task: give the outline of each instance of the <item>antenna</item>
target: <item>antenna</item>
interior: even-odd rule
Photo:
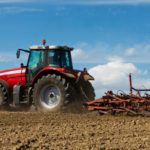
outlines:
[[[42,42],[43,46],[47,45],[46,44],[46,40],[44,38]]]

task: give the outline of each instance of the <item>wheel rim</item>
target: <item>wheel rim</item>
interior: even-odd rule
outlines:
[[[40,91],[40,100],[41,104],[44,108],[51,109],[57,107],[61,101],[61,94],[60,90],[57,86],[53,85],[49,86],[49,85],[45,87]]]

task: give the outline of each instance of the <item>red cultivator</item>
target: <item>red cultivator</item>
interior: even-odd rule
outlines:
[[[126,94],[122,92],[115,94],[111,91],[106,92],[105,94],[106,95],[101,98],[94,100],[95,101],[86,102],[85,105],[88,109],[89,110],[93,111],[94,110],[98,110],[100,114],[105,114],[112,113],[110,114],[123,113],[127,113],[135,115],[150,115],[150,95],[146,93],[146,92],[150,91],[150,89],[136,89],[132,87],[132,78],[130,73],[129,77],[130,85],[130,94]],[[145,92],[144,95],[141,95],[141,92]]]

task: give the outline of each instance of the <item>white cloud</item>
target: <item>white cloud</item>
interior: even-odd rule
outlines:
[[[0,10],[0,14],[7,13],[5,14],[9,14],[10,12],[10,14],[15,13],[30,12],[38,12],[43,11],[41,9],[31,8],[15,7],[1,7]]]
[[[99,97],[103,96],[106,91],[111,90],[115,93],[119,92],[117,91],[122,91],[128,94],[129,94],[129,79],[128,77],[129,73],[132,73],[133,81],[133,87],[137,88],[138,90],[139,88],[146,89],[150,89],[150,78],[148,77],[147,76],[148,71],[147,70],[143,71],[142,69],[137,67],[136,65],[132,63],[128,63],[124,62],[122,58],[116,57],[111,58],[113,59],[109,59],[107,63],[100,65],[95,66],[90,69],[89,68],[89,72],[95,79],[92,83],[94,87],[96,92],[96,96]]]
[[[82,42],[75,46],[76,48],[73,52],[73,56],[76,52],[76,57],[79,52],[81,56],[82,53],[82,57],[79,57],[82,59],[78,60],[80,59],[77,60],[84,63],[92,64],[93,63],[102,63],[107,61],[105,60],[109,58],[106,57],[109,57],[109,53],[111,55],[110,49],[111,50],[108,44],[100,42],[92,44],[87,44],[89,43]],[[77,52],[74,51],[78,50],[77,51]],[[74,57],[73,58],[74,60]]]
[[[4,54],[2,55],[0,55],[0,63],[6,62],[10,62],[13,61],[13,57],[10,53],[10,55],[6,54],[8,55]]]
[[[135,4],[146,3],[150,3],[150,0],[89,0],[90,5],[91,4],[95,4],[93,3],[98,4]]]
[[[16,3],[29,2],[34,0],[0,0],[0,3]]]
[[[80,48],[76,49],[74,49],[73,53],[72,51],[72,56],[75,61],[79,61],[83,59],[86,59],[88,57],[86,53],[84,52],[86,51],[84,51]]]
[[[114,61],[110,61],[107,63],[102,65],[98,65],[94,67],[89,70],[89,73],[94,76],[95,79],[94,84],[96,88],[102,88],[100,87],[111,88],[117,88],[127,86],[126,82],[125,82],[129,73],[137,73],[138,71],[134,64],[130,63],[126,63],[122,61],[118,60]]]
[[[57,4],[72,4],[81,5],[79,4],[84,5],[101,5],[106,4],[104,5],[117,4],[149,4],[150,2],[150,0],[75,0],[77,1],[71,0],[41,0],[43,1],[37,0],[0,0],[0,3],[22,3],[37,2],[42,3]]]
[[[142,43],[134,44],[129,46],[121,44],[111,45],[110,45],[106,43],[99,42],[90,44],[86,43],[82,43],[75,46],[77,49],[81,49],[82,51],[82,53],[86,54],[86,57],[81,57],[83,58],[79,61],[81,62],[90,64],[95,64],[106,63],[108,60],[113,61],[109,59],[113,59],[124,58],[122,59],[126,62],[137,63],[150,63],[150,58],[149,60],[150,52],[150,44],[148,43]]]
[[[150,58],[149,60],[150,52],[150,44],[148,43],[141,43],[133,45],[131,48],[126,49],[125,54],[123,57],[128,61],[138,63],[150,63]]]
[[[134,48],[129,48],[125,50],[125,54],[128,56],[131,56],[135,53],[136,49]]]
[[[108,59],[109,62],[123,62],[124,61],[123,58],[122,58],[118,56],[109,56]]]
[[[106,63],[102,65],[98,65],[90,69],[89,68],[89,72],[95,79],[92,83],[95,89],[97,97],[101,97],[106,91],[111,90],[115,92],[115,93],[120,90],[126,92],[124,93],[129,93],[129,81],[128,77],[129,73],[132,73],[133,77],[133,86],[136,88],[146,88],[150,87],[150,79],[148,78],[144,78],[145,76],[145,71],[143,71],[136,66],[132,63],[128,63],[124,62],[122,58],[117,59],[117,56],[115,61],[115,59],[111,59]]]
[[[107,5],[112,4],[145,4],[150,3],[150,0],[80,0],[72,1],[68,0],[64,3],[80,4],[92,4],[90,5],[95,4],[93,5],[98,4],[96,5],[100,4],[98,5],[105,4],[109,4]]]

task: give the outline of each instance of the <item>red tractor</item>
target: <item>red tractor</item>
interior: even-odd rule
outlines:
[[[20,106],[24,105],[29,106],[34,105],[38,110],[51,111],[58,111],[64,108],[68,104],[74,102],[77,97],[79,101],[80,100],[92,100],[95,98],[95,94],[94,89],[89,81],[95,79],[88,73],[85,67],[83,71],[75,70],[73,68],[71,54],[72,48],[65,46],[46,46],[46,42],[44,39],[43,45],[39,46],[33,46],[28,50],[18,49],[16,54],[19,59],[21,51],[28,53],[29,56],[26,67],[22,63],[20,68],[16,68],[2,71],[0,71],[0,105],[4,107],[5,106],[9,107],[13,106]]]

